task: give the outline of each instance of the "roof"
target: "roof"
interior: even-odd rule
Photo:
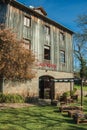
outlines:
[[[45,10],[41,7],[36,7],[38,8],[33,8],[33,10],[40,10],[46,17],[47,14]]]
[[[55,79],[51,79],[55,82],[72,82],[79,81],[83,81],[81,79],[77,78],[57,78]]]
[[[45,11],[42,7],[35,8],[41,10],[41,12],[45,15],[43,15],[36,11],[31,8],[28,7],[21,3],[16,1],[17,0],[1,0],[6,2],[9,1],[8,3],[16,7],[21,9],[22,10],[26,10],[28,13],[28,10],[30,14],[30,11],[33,15],[38,17],[44,20],[45,21],[46,21],[59,28],[67,31],[71,34],[75,33],[70,29],[66,27],[59,23],[58,23],[47,17],[46,16],[47,13]]]

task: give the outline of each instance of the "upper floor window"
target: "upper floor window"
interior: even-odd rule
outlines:
[[[44,27],[45,38],[44,36],[45,40],[45,44],[49,46],[51,42],[50,35],[50,27],[46,25]]]
[[[50,60],[50,46],[46,46],[45,44],[44,49],[44,59],[49,60]]]
[[[28,40],[24,39],[24,45],[23,45],[25,49],[26,49],[30,50],[31,48],[31,44],[30,40]]]
[[[24,26],[30,27],[31,25],[31,19],[28,17],[24,16]]]
[[[63,47],[64,46],[65,38],[65,37],[64,33],[60,32],[60,43]]]
[[[65,51],[62,51],[61,49],[60,54],[60,61],[61,63],[65,63]]]
[[[23,34],[23,38],[28,39],[30,39],[31,31],[31,27],[30,29],[31,23],[31,18],[30,18],[26,16],[24,16],[24,21]]]
[[[48,36],[50,33],[50,27],[49,26],[45,26],[45,32]]]

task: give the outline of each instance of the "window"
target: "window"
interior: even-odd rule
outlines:
[[[65,63],[65,51],[62,51],[61,49],[60,54],[60,61],[61,63]]]
[[[25,16],[24,17],[24,26],[30,27],[31,25],[31,19]]]
[[[49,60],[50,60],[50,47],[48,46],[44,46],[44,59]]]
[[[23,45],[25,49],[29,49],[27,50],[31,49],[31,44],[30,40],[28,40],[24,39],[24,45]]]
[[[46,26],[45,27],[45,31],[46,35],[49,35],[50,33],[50,27]]]
[[[30,29],[31,23],[31,18],[24,16],[24,21],[23,34],[23,38],[28,39],[30,38],[31,34],[31,27]]]
[[[44,27],[45,39],[45,44],[49,46],[51,42],[50,41],[50,27],[45,25]]]
[[[61,33],[60,31],[60,43],[63,47],[64,46],[65,38],[65,37],[64,33]]]

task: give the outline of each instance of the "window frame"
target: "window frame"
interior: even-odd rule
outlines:
[[[65,45],[65,36],[64,32],[60,32],[59,35],[60,46],[61,44],[63,48]]]
[[[31,41],[28,39],[23,39],[24,43],[24,45],[23,45],[25,49],[31,50]],[[28,44],[29,48],[26,47]]]
[[[31,27],[31,18],[25,15],[24,18],[24,26],[29,27]]]
[[[50,61],[51,59],[51,47],[46,45],[44,45],[44,60],[46,60]],[[47,55],[49,56],[46,56]]]
[[[23,28],[23,37],[24,39],[28,39],[28,41],[30,37],[29,36],[31,32],[30,29],[31,31],[31,17],[26,15],[25,13],[24,15]],[[28,22],[28,20],[29,20],[29,21]]]
[[[64,50],[60,50],[60,63],[65,64],[65,51]]]
[[[43,27],[45,27],[45,31],[46,35],[50,35],[50,27],[46,25]]]

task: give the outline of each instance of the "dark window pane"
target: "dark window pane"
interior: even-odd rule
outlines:
[[[50,47],[45,46],[44,49],[44,59],[49,60],[50,60]]]

